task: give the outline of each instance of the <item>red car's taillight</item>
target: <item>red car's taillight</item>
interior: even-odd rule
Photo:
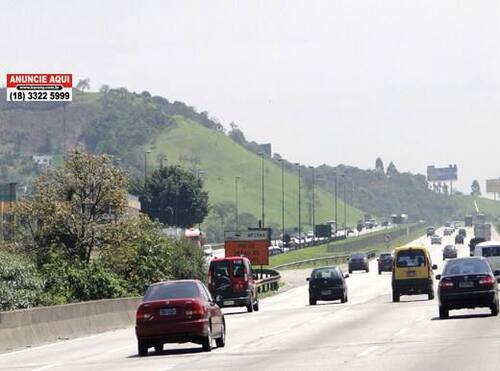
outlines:
[[[196,302],[187,303],[186,305],[185,314],[187,317],[195,319],[196,318],[203,318],[205,314],[205,309],[201,302],[195,301]]]
[[[136,313],[136,321],[138,322],[148,320],[152,317],[151,316],[150,307],[148,306],[141,305],[138,309]]]
[[[485,277],[480,277],[479,281],[479,285],[483,287],[493,287],[496,279],[494,277],[490,276],[483,276]]]
[[[442,279],[439,284],[439,287],[442,289],[447,289],[452,288],[454,287],[454,283],[450,280],[452,279]]]

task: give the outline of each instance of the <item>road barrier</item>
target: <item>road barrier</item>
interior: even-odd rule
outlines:
[[[346,262],[350,255],[346,254],[341,255],[334,255],[316,258],[307,259],[293,262],[279,265],[274,267],[274,269],[282,269],[297,266],[308,264],[312,264],[315,265],[320,262],[326,262],[323,264],[328,264],[328,262]],[[367,252],[366,252],[369,259],[376,257],[376,250],[372,250]]]
[[[256,281],[258,290],[259,293],[266,292],[270,290],[278,290],[279,286],[279,282],[281,279],[281,275],[277,270],[273,269],[257,269],[256,272],[259,277],[261,278]]]
[[[142,297],[132,298],[109,299],[46,307],[0,312],[0,352],[6,351],[22,347],[27,347],[55,341],[69,339],[128,327],[134,324],[136,310],[142,299]]]

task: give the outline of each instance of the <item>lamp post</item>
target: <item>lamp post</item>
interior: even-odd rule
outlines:
[[[338,215],[337,210],[338,210],[337,206],[338,206],[337,187],[337,174],[338,173],[334,172],[334,203],[335,217],[336,229],[335,234],[337,233],[338,227]]]
[[[148,156],[151,152],[150,150],[146,150],[144,153],[144,184],[146,184],[147,180],[147,162]]]
[[[301,170],[300,163],[296,163],[294,164],[298,166],[298,223],[299,243],[299,247],[302,243],[301,222]]]
[[[264,172],[264,152],[258,152],[261,157],[261,188],[262,186],[261,195],[261,207],[262,211],[261,220],[261,228],[265,228],[265,193]]]
[[[235,179],[235,215],[236,227],[236,231],[239,231],[239,223],[238,200],[238,182],[240,178],[240,176],[236,176]]]
[[[347,206],[346,187],[346,183],[345,174],[342,174],[343,190],[344,211],[344,233],[346,238],[347,236],[347,226],[346,222],[347,212]]]
[[[315,235],[315,168],[312,166],[308,167],[312,170],[312,215],[313,233],[313,237],[317,237]]]
[[[281,165],[281,172],[282,198],[282,240],[283,240],[285,232],[285,202],[284,183],[284,163],[283,159],[280,159]]]

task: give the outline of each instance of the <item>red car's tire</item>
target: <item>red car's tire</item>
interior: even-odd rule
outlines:
[[[146,343],[142,341],[138,341],[138,355],[141,357],[147,356],[148,354],[148,352],[149,344]]]
[[[220,337],[216,339],[216,345],[218,348],[222,348],[225,347],[225,323],[223,323],[222,326],[221,331],[221,335]]]
[[[207,332],[208,332],[206,337],[203,338],[202,343],[202,350],[206,352],[210,352],[212,349],[212,338],[211,327],[209,324],[208,328]]]

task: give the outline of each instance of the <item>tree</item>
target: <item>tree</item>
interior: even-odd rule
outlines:
[[[385,173],[384,166],[382,159],[379,157],[376,159],[375,166],[376,171],[382,173],[382,174]]]
[[[474,196],[480,196],[481,194],[480,185],[478,181],[478,180],[474,179],[471,185],[471,195]]]
[[[223,231],[224,229],[227,216],[232,216],[235,212],[235,204],[232,202],[227,201],[223,201],[215,204],[211,208],[213,212],[219,219],[221,223],[221,227]]]
[[[114,221],[124,214],[127,203],[126,189],[128,178],[124,171],[112,164],[112,157],[105,155],[94,155],[77,150],[68,153],[64,165],[60,168],[50,169],[41,174],[33,183],[34,194],[18,204],[16,211],[18,217],[21,222],[19,231],[24,244],[41,259],[45,259],[53,247],[71,261],[89,263],[93,250],[112,241],[108,241],[109,230],[115,228]]]
[[[84,79],[80,79],[77,84],[75,88],[83,92],[90,89],[90,78],[86,78]]]
[[[392,177],[400,174],[393,162],[391,161],[388,166],[387,169],[386,173],[388,177]]]
[[[153,219],[157,219],[162,223],[186,228],[202,222],[208,213],[208,193],[203,190],[203,180],[190,172],[184,170],[178,166],[171,165],[155,170],[147,180],[140,197],[141,204],[145,213]]]

